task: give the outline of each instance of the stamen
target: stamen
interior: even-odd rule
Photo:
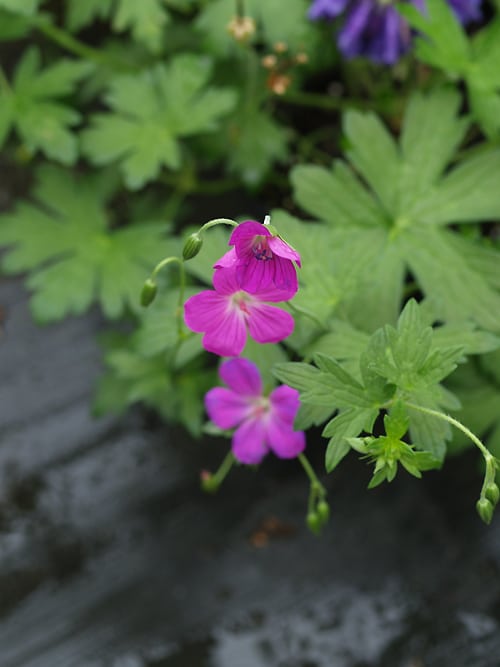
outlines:
[[[254,255],[257,260],[266,261],[273,259],[273,254],[267,243],[266,237],[262,236],[256,236],[254,242],[252,246],[252,250]]]

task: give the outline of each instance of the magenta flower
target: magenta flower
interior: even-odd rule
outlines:
[[[282,291],[273,288],[253,294],[241,289],[237,280],[235,270],[230,268],[216,270],[213,280],[214,290],[207,290],[193,296],[187,300],[184,307],[185,321],[188,327],[193,331],[204,334],[202,343],[206,350],[222,356],[236,356],[241,353],[246,343],[247,333],[259,343],[277,343],[292,334],[294,326],[293,317],[287,312],[276,307],[268,305],[264,302],[277,302],[282,300]]]
[[[272,235],[267,226],[255,221],[247,221],[238,225],[230,236],[229,244],[235,247],[227,253],[214,265],[216,269],[223,268],[235,268],[237,281],[241,289],[254,294],[271,288],[282,292],[281,301],[289,300],[295,295],[298,289],[297,275],[294,262],[300,267],[300,255],[278,236]]]
[[[258,464],[271,449],[278,458],[293,458],[305,449],[305,432],[293,430],[293,423],[299,407],[299,392],[288,386],[282,385],[274,389],[268,397],[262,396],[262,381],[257,367],[247,359],[237,358],[223,362],[218,374],[229,388],[215,387],[205,395],[205,407],[210,418],[219,428],[226,429],[237,427],[232,437],[232,451],[237,460],[245,464]]]

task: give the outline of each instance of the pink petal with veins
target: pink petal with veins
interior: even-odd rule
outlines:
[[[237,358],[223,362],[219,369],[219,375],[225,384],[236,393],[243,396],[254,397],[259,397],[262,393],[262,380],[257,366],[249,360],[242,358]]]
[[[276,343],[286,338],[293,332],[294,326],[294,321],[292,316],[287,312],[273,306],[257,303],[248,305],[249,314],[248,321],[249,333],[258,343]]]
[[[261,419],[252,418],[244,421],[234,433],[232,443],[232,450],[236,459],[242,463],[252,465],[260,463],[268,451],[266,440],[266,430],[265,425]]]
[[[209,417],[219,428],[226,429],[235,427],[248,416],[251,409],[247,400],[242,396],[229,389],[220,387],[216,387],[207,392],[205,396],[205,407]]]

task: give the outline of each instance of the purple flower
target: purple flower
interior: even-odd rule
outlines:
[[[274,301],[285,301],[291,299],[299,289],[294,261],[300,268],[300,255],[278,236],[272,235],[267,226],[255,221],[247,221],[238,225],[230,236],[229,244],[235,247],[227,253],[214,265],[216,269],[225,268],[232,268],[236,270],[236,278],[241,289],[254,294],[271,289],[280,291],[282,296]]]
[[[483,0],[447,0],[460,22],[465,24],[469,22],[481,20],[482,15],[480,7]]]
[[[272,288],[252,294],[240,288],[234,268],[221,268],[215,272],[213,280],[214,290],[207,290],[193,296],[186,301],[184,308],[185,322],[191,330],[204,334],[202,343],[206,350],[222,356],[236,356],[241,353],[246,343],[247,333],[259,343],[277,343],[292,334],[294,326],[293,317],[287,312],[264,302],[282,302],[282,291]]]
[[[308,14],[310,19],[315,20],[322,18],[332,19],[344,14],[343,23],[338,33],[337,42],[341,53],[348,58],[363,56],[377,63],[394,64],[411,46],[411,31],[406,21],[397,12],[390,0],[314,0]],[[463,23],[480,18],[480,8],[481,0],[447,0],[458,19]],[[406,0],[414,5],[421,11],[425,11],[425,0]]]
[[[268,397],[262,395],[262,381],[257,367],[247,359],[237,358],[223,362],[219,371],[220,377],[229,388],[216,387],[210,390],[205,397],[205,407],[210,418],[219,428],[226,429],[237,427],[232,437],[232,451],[237,460],[245,464],[258,464],[271,449],[277,457],[289,459],[296,456],[305,449],[305,432],[293,430],[293,423],[299,407],[299,391],[285,385],[275,388]]]

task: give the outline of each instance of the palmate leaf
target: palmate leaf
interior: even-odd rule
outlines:
[[[427,11],[422,13],[408,3],[399,3],[398,8],[406,17],[420,35],[416,40],[415,49],[416,54],[423,62],[443,70],[454,79],[461,78],[466,82],[472,111],[485,133],[493,138],[500,130],[500,20],[498,16],[487,22],[483,29],[476,33],[472,39],[468,39],[464,28],[456,21],[449,4],[440,0],[429,0],[426,5]]]
[[[244,181],[250,185],[254,185],[262,181],[273,164],[284,161],[287,156],[288,131],[265,112],[256,111],[247,113],[244,111],[234,115],[227,127],[226,132],[229,148],[229,169],[241,174]]]
[[[149,50],[154,53],[161,51],[163,39],[164,29],[171,18],[167,8],[165,0],[143,0],[139,2],[135,0],[84,0],[66,0],[66,24],[71,31],[76,31],[88,25],[97,19],[103,20],[112,18],[112,29],[116,32],[122,32],[130,29],[133,39],[137,42],[143,44]]]
[[[157,176],[163,166],[175,169],[179,168],[181,161],[179,138],[210,131],[215,128],[223,115],[232,109],[236,101],[236,96],[233,90],[207,88],[212,68],[211,63],[205,58],[190,54],[182,54],[173,59],[167,67],[161,64],[138,75],[117,77],[112,81],[106,101],[114,113],[98,114],[92,118],[91,127],[83,132],[82,139],[83,153],[95,164],[104,165],[119,159],[128,188],[137,189]]]
[[[0,245],[8,248],[3,259],[2,267],[7,273],[28,272],[27,285],[34,292],[31,302],[32,311],[39,321],[49,321],[58,319],[70,313],[79,314],[97,300],[108,317],[119,317],[127,307],[139,309],[138,297],[141,287],[153,264],[168,252],[168,242],[163,238],[166,230],[164,223],[144,223],[110,231],[105,203],[109,196],[108,180],[101,175],[79,179],[56,167],[46,166],[38,171],[38,184],[34,193],[35,204],[22,202],[14,212],[0,217]]]
[[[15,129],[17,134],[29,152],[41,151],[48,157],[65,164],[73,164],[78,155],[77,139],[69,129],[79,122],[80,114],[73,109],[61,103],[58,98],[66,97],[73,92],[77,83],[89,73],[93,66],[89,63],[61,59],[49,67],[41,69],[40,52],[34,46],[24,53],[16,68],[10,90],[3,86],[0,91],[0,147],[11,130]]]
[[[487,270],[482,268],[480,242],[461,237],[444,227],[459,222],[476,222],[500,218],[500,198],[497,191],[500,178],[500,150],[489,147],[476,156],[467,157],[447,171],[448,165],[467,128],[467,121],[457,116],[460,100],[459,94],[446,88],[413,95],[406,110],[399,146],[374,115],[351,111],[343,119],[349,145],[348,153],[355,170],[344,164],[335,163],[331,171],[315,166],[299,166],[292,173],[296,201],[307,211],[316,215],[331,227],[343,229],[355,248],[359,232],[367,233],[373,227],[380,235],[377,255],[363,266],[364,275],[370,277],[369,286],[360,289],[347,312],[351,318],[358,314],[357,326],[372,330],[381,324],[370,313],[370,305],[384,304],[385,315],[395,312],[401,297],[406,271],[410,271],[427,297],[440,308],[441,319],[472,320],[490,331],[500,332],[500,300],[498,271],[500,251],[488,247]]]

